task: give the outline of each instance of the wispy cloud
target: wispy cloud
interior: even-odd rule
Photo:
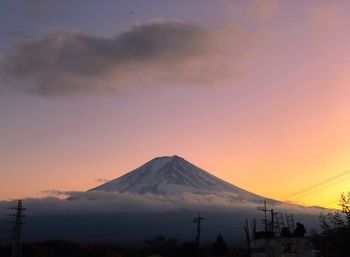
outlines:
[[[95,182],[102,183],[106,183],[110,181],[110,179],[104,178],[97,178],[96,177]]]
[[[38,39],[26,39],[14,44],[0,60],[0,65],[2,85],[6,85],[19,90],[45,96],[55,96],[109,91],[118,92],[137,86],[149,86],[157,84],[169,84],[184,83],[200,85],[207,85],[215,81],[229,77],[238,78],[237,64],[239,60],[250,52],[254,44],[254,39],[251,33],[235,26],[214,29],[196,24],[177,21],[157,21],[132,26],[131,28],[110,38],[104,38],[68,30],[51,30]]]

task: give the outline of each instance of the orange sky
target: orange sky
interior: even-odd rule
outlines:
[[[186,59],[188,67],[202,68],[188,76],[201,76],[198,81],[209,80],[209,84],[204,86],[192,85],[193,78],[183,77],[175,83],[171,79],[177,76],[176,71],[164,80],[151,81],[154,85],[138,85],[121,93],[94,94],[53,98],[11,92],[0,95],[1,136],[0,155],[1,172],[0,199],[43,196],[42,191],[53,189],[67,191],[87,190],[99,184],[98,179],[113,179],[157,156],[178,155],[221,178],[252,192],[280,200],[287,200],[307,205],[319,205],[327,207],[336,207],[340,193],[350,191],[350,175],[344,176],[310,192],[304,196],[292,194],[350,169],[350,85],[349,67],[350,59],[350,37],[348,31],[350,20],[347,16],[348,3],[344,1],[312,1],[307,4],[293,4],[282,1],[267,1],[268,5],[260,8],[253,0],[250,8],[239,2],[233,4],[223,0],[214,14],[208,14],[212,5],[207,1],[200,7],[202,11],[193,18],[196,23],[218,23],[213,25],[215,32],[207,35],[211,39],[205,44],[201,44],[203,51],[200,56]],[[161,17],[169,18],[168,7],[162,6],[154,12],[147,10],[136,21],[120,18],[127,28],[134,22],[142,22]],[[182,6],[176,6],[172,19],[189,20],[185,13],[181,13]],[[84,25],[70,24],[74,28],[96,35],[96,31],[89,31],[87,19]],[[142,78],[153,76],[147,68],[141,68],[138,75]],[[119,83],[113,74],[104,83]],[[227,8],[238,16],[233,19],[229,17]],[[200,75],[203,68],[216,72]],[[229,48],[233,43],[239,50]],[[191,8],[196,8],[197,3],[193,2]],[[225,76],[219,79],[217,72]],[[134,78],[127,83],[135,83]]]

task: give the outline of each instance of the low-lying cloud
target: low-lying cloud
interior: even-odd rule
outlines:
[[[191,239],[193,235],[193,219],[199,211],[206,219],[203,225],[205,229],[204,238],[208,239],[214,237],[219,233],[223,233],[228,241],[244,240],[243,228],[246,218],[263,218],[263,213],[256,210],[258,203],[234,200],[230,197],[214,194],[203,195],[189,194],[184,193],[180,196],[173,196],[141,195],[135,194],[91,191],[87,192],[69,192],[49,191],[57,196],[68,195],[67,199],[60,199],[53,197],[25,199],[23,203],[26,209],[25,214],[24,238],[31,241],[36,240],[63,239],[67,240],[116,242],[127,241],[125,242],[143,241],[160,234],[181,239]],[[318,227],[318,214],[324,210],[316,208],[309,208],[275,202],[268,208],[273,208],[276,212],[293,213],[296,222],[301,222],[306,225],[308,231]],[[16,202],[2,201],[0,205],[0,223],[10,228],[13,223],[8,214],[13,211],[8,208],[15,206]],[[4,233],[0,233],[2,237],[9,236]]]
[[[31,214],[87,213],[91,212],[116,213],[159,213],[180,210],[206,210],[243,212],[252,210],[255,212],[257,205],[262,204],[256,202],[238,199],[228,193],[222,194],[204,194],[184,193],[180,195],[162,195],[146,194],[142,195],[129,193],[124,193],[97,191],[80,192],[76,191],[67,192],[65,191],[49,190],[45,193],[52,196],[41,198],[28,198],[23,201]],[[269,205],[277,210],[289,210],[289,212],[306,212],[314,214],[319,213],[321,209],[315,208],[309,208],[285,203],[272,200],[268,200]],[[2,201],[0,204],[0,215],[3,210],[9,211],[7,208],[15,204],[9,201]],[[58,197],[66,196],[63,199]]]
[[[237,69],[237,65],[243,56],[247,55],[254,44],[252,34],[247,31],[235,26],[228,26],[224,28],[212,28],[196,24],[177,21],[158,21],[131,26],[133,27],[112,37],[101,37],[68,30],[51,30],[38,39],[30,39],[22,40],[13,45],[0,60],[0,77],[3,85],[23,91],[45,96],[55,96],[109,91],[118,92],[127,90],[133,87],[142,87],[154,85],[185,84],[206,85],[227,78],[237,78],[239,73]]]

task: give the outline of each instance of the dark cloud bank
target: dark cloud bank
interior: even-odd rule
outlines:
[[[140,242],[160,234],[174,237],[184,240],[193,240],[194,231],[193,218],[199,210],[207,219],[203,225],[203,239],[212,240],[219,233],[223,234],[228,242],[244,242],[243,226],[246,218],[253,218],[261,219],[264,215],[256,210],[258,203],[251,203],[242,201],[236,202],[217,195],[200,196],[192,194],[185,194],[180,197],[169,197],[150,195],[141,195],[98,192],[65,192],[69,197],[63,200],[53,197],[37,199],[25,199],[24,204],[26,208],[26,223],[24,227],[24,239],[30,240],[65,239],[72,240],[93,241]],[[296,221],[300,221],[305,224],[308,230],[318,227],[318,214],[324,210],[316,208],[309,208],[283,204],[279,202],[271,202],[271,207],[278,211],[289,213],[294,213]],[[4,201],[0,203],[0,226],[5,228],[11,224],[11,217],[7,216],[9,209],[15,203]],[[50,192],[57,194],[62,194],[62,192]],[[6,236],[3,231],[1,236]]]
[[[236,66],[237,60],[241,59],[253,45],[253,35],[242,29],[234,26],[229,26],[219,29],[215,29],[195,24],[178,21],[158,21],[131,26],[133,27],[112,37],[100,37],[67,30],[51,30],[38,39],[28,39],[22,40],[11,46],[5,54],[0,58],[0,76],[2,85],[23,91],[46,96],[55,96],[108,91],[120,92],[136,86],[142,87],[159,84],[185,83],[199,85],[207,85],[211,83],[228,77],[237,78]]]

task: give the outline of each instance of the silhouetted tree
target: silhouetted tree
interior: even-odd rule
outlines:
[[[316,247],[319,251],[319,256],[326,257],[350,257],[350,210],[349,206],[350,200],[350,193],[346,194],[348,195],[342,194],[340,198],[340,206],[342,206],[342,211],[331,212],[326,215],[320,215],[320,219],[322,231],[322,233],[314,236],[314,242]]]
[[[350,192],[348,192],[347,197],[343,192],[341,195],[340,204],[342,208],[342,210],[346,217],[347,226],[350,227]]]
[[[304,237],[305,233],[306,233],[306,229],[305,229],[304,225],[298,222],[297,224],[296,222],[296,228],[293,234],[294,237]]]
[[[213,254],[216,256],[222,256],[226,254],[227,252],[227,246],[223,238],[221,234],[217,235],[216,241],[213,246]]]

